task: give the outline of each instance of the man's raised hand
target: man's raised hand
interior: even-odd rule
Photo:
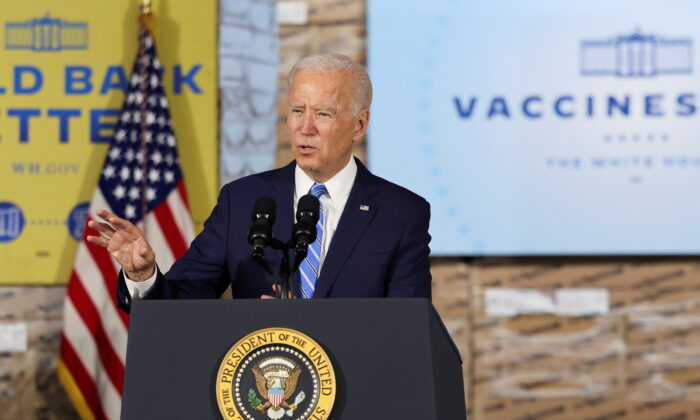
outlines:
[[[106,248],[110,253],[124,269],[128,278],[134,281],[145,281],[155,273],[155,255],[144,234],[137,226],[105,210],[97,210],[97,215],[108,223],[103,223],[92,220],[88,223],[89,227],[98,231],[102,236],[87,236],[87,240],[92,243]]]

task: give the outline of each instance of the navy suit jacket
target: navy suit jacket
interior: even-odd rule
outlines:
[[[430,209],[427,201],[406,189],[371,174],[360,161],[356,160],[358,168],[354,183],[317,280],[313,298],[431,297],[431,277],[429,269],[429,228]],[[261,196],[271,196],[277,203],[277,219],[273,227],[273,235],[286,242],[291,236],[294,219],[295,161],[282,168],[248,176],[232,182],[222,188],[216,206],[204,225],[204,229],[194,240],[185,255],[176,261],[169,272],[164,275],[159,272],[155,283],[145,299],[216,298],[231,284],[234,298],[259,298],[262,294],[274,295],[272,288],[281,258],[280,251],[266,248],[266,256],[276,274],[269,275],[251,259],[252,249],[247,239],[254,202]],[[116,296],[120,307],[127,310],[131,304],[122,273]],[[298,283],[294,274],[291,283]]]

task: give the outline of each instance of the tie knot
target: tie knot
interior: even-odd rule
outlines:
[[[310,193],[316,197],[319,198],[325,194],[327,194],[327,190],[324,184],[314,184],[311,188],[311,189]]]

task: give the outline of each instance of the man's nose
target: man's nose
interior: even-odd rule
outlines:
[[[317,130],[316,128],[314,119],[312,115],[305,115],[301,123],[301,133],[305,135],[313,135],[317,134]]]

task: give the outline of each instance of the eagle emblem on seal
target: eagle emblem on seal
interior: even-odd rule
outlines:
[[[251,368],[255,376],[256,385],[258,393],[267,400],[258,404],[255,409],[267,415],[270,419],[277,420],[283,418],[285,414],[291,417],[298,406],[305,398],[305,393],[302,391],[297,394],[292,404],[287,401],[292,397],[296,390],[298,380],[302,370],[291,360],[287,358],[279,356],[275,356],[263,360],[259,363]]]

